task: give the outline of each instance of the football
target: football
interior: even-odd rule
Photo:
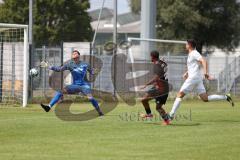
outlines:
[[[38,76],[39,72],[36,68],[32,68],[30,71],[30,75],[31,77],[35,77]]]

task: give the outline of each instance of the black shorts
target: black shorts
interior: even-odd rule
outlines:
[[[168,94],[164,95],[163,95],[159,97],[155,98],[155,102],[158,104],[165,104],[167,100],[168,96]]]
[[[149,94],[149,96],[154,98],[156,103],[159,104],[165,104],[167,100],[168,96],[168,92],[162,93],[157,89],[155,87],[151,87],[153,88],[149,89],[147,93]]]

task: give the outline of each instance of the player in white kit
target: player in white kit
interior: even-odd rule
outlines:
[[[183,75],[183,78],[186,79],[177,95],[177,97],[174,102],[173,106],[170,113],[169,114],[170,119],[173,119],[176,112],[180,105],[181,101],[183,97],[194,89],[198,94],[203,101],[205,102],[221,100],[227,100],[233,106],[234,106],[234,102],[230,96],[230,94],[224,95],[208,95],[205,88],[203,84],[203,76],[201,71],[201,67],[203,67],[204,77],[205,78],[209,80],[213,79],[209,76],[208,71],[208,66],[206,61],[196,49],[196,44],[195,40],[187,40],[186,47],[187,52],[188,50],[187,68],[187,72]]]

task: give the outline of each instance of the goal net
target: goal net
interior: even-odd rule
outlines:
[[[28,72],[29,68],[28,55],[28,29],[27,25],[9,24],[0,23],[0,105],[18,105],[25,106],[27,105],[28,81]]]
[[[145,84],[152,79],[153,75],[153,66],[150,59],[150,52],[154,50],[158,51],[160,55],[160,59],[164,60],[168,64],[167,69],[166,76],[169,83],[169,87],[170,91],[178,91],[183,81],[182,75],[186,70],[187,55],[186,53],[185,46],[186,42],[184,41],[169,40],[151,39],[131,38],[127,38],[131,45],[127,51],[128,57],[128,62],[132,64],[132,73],[129,77],[133,79],[134,85],[133,90],[140,96],[141,91],[141,86]],[[146,89],[147,90],[150,88]]]

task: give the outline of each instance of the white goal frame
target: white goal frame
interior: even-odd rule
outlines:
[[[172,40],[156,39],[142,38],[128,37],[128,39],[127,39],[130,44],[132,44],[132,41],[137,41],[142,42],[140,41],[151,42],[158,42],[165,43],[180,44],[186,44],[187,42],[188,41]],[[128,57],[130,61],[130,62],[132,65],[132,78],[133,76],[134,80],[133,79],[135,87],[137,84],[136,79],[135,81],[135,77],[137,77],[137,75],[135,71],[134,62],[134,58],[133,53],[131,47],[131,45],[128,49]],[[137,91],[136,87],[134,90]]]
[[[167,43],[183,44],[186,44],[187,41],[172,40],[155,39],[141,38],[129,37],[128,40],[128,42],[132,43],[133,40],[140,41],[156,42]],[[134,56],[133,58],[131,47],[129,49],[129,54],[130,60],[133,64],[134,60]]]
[[[28,74],[29,68],[29,58],[28,41],[28,25],[16,24],[10,24],[4,23],[0,23],[0,27],[11,28],[17,28],[24,29],[24,42],[23,40],[24,45],[23,50],[24,54],[23,52],[24,57],[23,60],[24,58],[23,79],[23,91],[22,95],[23,93],[22,107],[26,107],[28,102],[28,88],[29,72]]]

